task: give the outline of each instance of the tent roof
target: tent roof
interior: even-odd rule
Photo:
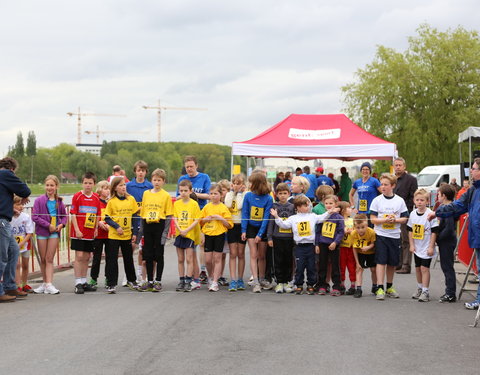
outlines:
[[[469,127],[458,135],[458,143],[467,142],[468,142],[471,137],[471,140],[475,142],[479,142],[480,140],[480,127]]]
[[[396,156],[396,145],[372,135],[354,123],[343,114],[313,115],[292,114],[285,119],[253,138],[243,142],[234,142],[232,146],[232,155],[237,155],[257,157],[290,157],[300,159],[330,158],[346,160],[365,159],[390,159]]]

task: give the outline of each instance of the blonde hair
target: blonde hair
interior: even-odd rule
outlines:
[[[13,200],[13,204],[17,204],[21,203],[22,199],[22,198],[16,195],[14,195]]]
[[[389,181],[391,185],[396,185],[397,181],[397,177],[393,175],[388,173],[383,173],[379,179],[380,180],[385,179]]]
[[[423,188],[419,188],[421,189],[417,189],[414,194],[414,199],[417,196],[422,196],[427,199],[427,201],[429,200],[430,196],[429,192]]]
[[[58,200],[59,200],[63,199],[59,197],[58,194],[58,190],[60,183],[58,177],[54,175],[49,175],[45,178],[44,182],[45,184],[48,180],[52,180],[55,184],[57,188],[56,188],[55,192],[54,197],[57,202],[57,206],[58,204]]]
[[[346,216],[346,212],[347,210],[350,206],[349,202],[344,201],[340,201],[337,206],[340,208],[340,214],[345,217]]]
[[[154,170],[151,175],[152,179],[154,178],[152,177],[157,177],[163,179],[165,182],[166,180],[166,172],[162,169],[157,168],[157,169]]]
[[[223,179],[218,182],[218,185],[223,189],[225,189],[230,190],[231,188],[231,182],[226,179]]]
[[[326,196],[335,194],[334,193],[334,189],[331,186],[327,185],[322,185],[318,187],[315,193],[316,196],[319,201],[323,201],[324,200]]]
[[[302,193],[306,193],[308,190],[310,186],[310,184],[308,180],[305,177],[301,176],[294,176],[292,179],[292,184],[294,183],[301,186],[302,188]]]
[[[245,175],[242,173],[238,174],[237,174],[232,177],[232,183],[239,182],[243,183],[244,184],[246,179]]]
[[[332,194],[328,194],[330,195],[325,196],[324,201],[328,200],[326,199],[333,200],[335,204],[338,204],[338,197]]]
[[[300,196],[296,196],[293,201],[294,205],[295,208],[306,205],[307,206],[309,206],[311,203],[310,199],[304,195],[298,195]]]
[[[109,187],[109,185],[108,181],[104,180],[97,182],[97,187],[96,192],[98,195],[102,191],[105,186]]]

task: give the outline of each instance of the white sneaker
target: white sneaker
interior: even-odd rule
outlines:
[[[107,287],[107,293],[110,294],[115,294],[116,292],[116,287],[114,286],[111,286]]]
[[[214,292],[218,292],[219,290],[219,286],[217,282],[212,282],[209,288],[209,291]]]
[[[128,287],[128,281],[125,275],[123,279],[121,286],[122,284],[122,287]]]
[[[285,284],[284,285],[284,292],[287,293],[293,293],[294,291],[294,286],[292,281],[289,282]]]
[[[284,284],[282,283],[278,283],[280,284],[277,284],[274,291],[276,292],[274,293],[278,293],[280,294],[284,292]]]
[[[201,287],[201,283],[200,283],[193,281],[191,283],[192,290],[200,289]]]
[[[38,287],[33,290],[33,292],[36,294],[44,294],[46,286],[45,283],[43,283]]]
[[[254,279],[252,275],[247,283],[249,286],[253,286],[254,284]]]
[[[269,290],[272,289],[273,285],[267,280],[262,280],[260,283],[261,287],[265,290]]]
[[[253,285],[253,290],[252,288],[253,293],[261,293],[262,288],[261,287],[259,283],[257,283]]]
[[[51,284],[47,286],[46,285],[44,292],[44,294],[51,294],[53,295],[58,294],[61,292]]]

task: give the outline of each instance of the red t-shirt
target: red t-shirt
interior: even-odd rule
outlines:
[[[94,238],[101,239],[108,239],[108,230],[102,230],[99,225],[97,232],[97,236]],[[105,219],[105,209],[107,205],[107,202],[100,199],[100,202],[101,212],[99,220],[102,221],[106,220]]]
[[[93,193],[89,198],[81,191],[75,194],[72,199],[72,205],[69,213],[76,215],[76,218],[78,226],[83,235],[82,239],[87,240],[93,240],[97,217],[101,215],[101,209],[100,200],[97,194]],[[72,223],[70,231],[70,238],[76,238],[76,232]]]

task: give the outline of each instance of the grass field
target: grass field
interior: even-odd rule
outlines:
[[[62,184],[60,185],[59,194],[62,195],[68,195],[73,194],[81,190],[82,186],[81,184]],[[44,193],[45,192],[44,185],[42,184],[36,184],[32,185],[29,185],[30,188],[32,192],[32,195],[40,195]],[[164,189],[169,192],[177,191],[176,190],[176,184],[165,184]]]

